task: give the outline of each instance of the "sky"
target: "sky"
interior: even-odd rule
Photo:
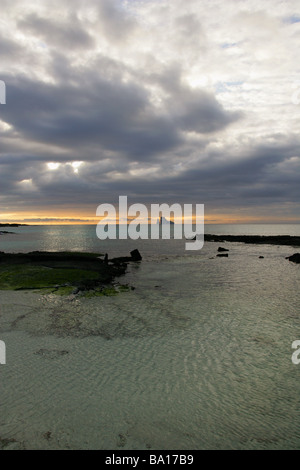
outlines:
[[[5,104],[0,103],[0,222],[43,223],[95,223],[97,206],[104,203],[118,204],[119,196],[127,195],[129,203],[205,204],[206,223],[300,223],[300,60],[300,1],[293,0],[78,0],[1,0],[0,33],[0,79],[5,85]]]

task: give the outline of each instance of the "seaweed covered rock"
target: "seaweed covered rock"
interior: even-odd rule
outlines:
[[[0,289],[10,289],[14,290],[31,289],[45,289],[50,288],[71,291],[77,290],[84,291],[98,288],[103,284],[109,284],[117,277],[125,274],[127,266],[123,258],[115,258],[111,264],[107,264],[107,259],[102,260],[99,254],[95,253],[65,252],[32,252],[15,254],[7,253],[0,253]],[[125,261],[133,261],[133,257],[127,257]]]

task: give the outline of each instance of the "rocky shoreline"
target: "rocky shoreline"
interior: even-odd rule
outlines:
[[[298,236],[281,235],[277,236],[271,236],[249,235],[222,235],[204,234],[204,241],[211,242],[217,242],[221,243],[228,242],[236,242],[250,244],[266,244],[275,245],[296,246],[300,246],[300,237]]]
[[[22,226],[29,226],[26,224],[22,224],[14,223],[8,224],[10,223],[0,223],[0,228],[9,227],[9,228],[13,227],[14,228]],[[0,230],[0,235],[12,234],[16,234],[15,232],[7,231]]]
[[[13,227],[28,226],[28,224],[23,224],[13,223],[9,224],[11,223],[0,223],[0,227]]]

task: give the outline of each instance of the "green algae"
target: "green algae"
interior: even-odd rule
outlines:
[[[72,294],[79,294],[87,297],[98,296],[111,296],[115,295],[119,292],[124,292],[130,289],[126,286],[120,286],[116,287],[112,285],[115,278],[126,273],[126,264],[119,263],[118,257],[109,265],[99,258],[99,254],[94,253],[60,252],[37,252],[12,254],[0,252],[0,290],[29,290],[43,294],[54,294],[60,296],[68,296]]]
[[[72,286],[64,286],[66,287],[61,287],[53,291],[54,294],[60,296],[67,296],[73,294],[74,290],[74,287]]]
[[[101,287],[103,288],[88,291],[83,293],[82,296],[86,298],[98,297],[105,296],[109,297],[118,295],[120,293],[128,292],[130,289],[130,287],[126,285],[116,285],[118,286]]]
[[[70,284],[75,285],[76,283],[88,280],[95,280],[99,278],[98,274],[87,270],[50,268],[41,266],[19,265],[14,266],[10,266],[9,269],[0,269],[0,289],[5,290],[37,289],[46,288],[54,288],[58,285],[65,284]],[[68,286],[61,286],[64,288]]]
[[[113,287],[108,287],[98,290],[99,289],[94,290],[91,290],[83,293],[82,296],[85,298],[99,297],[106,296],[114,296],[118,294],[118,291]]]

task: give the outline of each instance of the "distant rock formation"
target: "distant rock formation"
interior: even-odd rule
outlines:
[[[161,216],[157,221],[157,224],[162,225],[166,224],[170,225],[174,225],[174,222],[170,221],[168,221],[165,217]]]

